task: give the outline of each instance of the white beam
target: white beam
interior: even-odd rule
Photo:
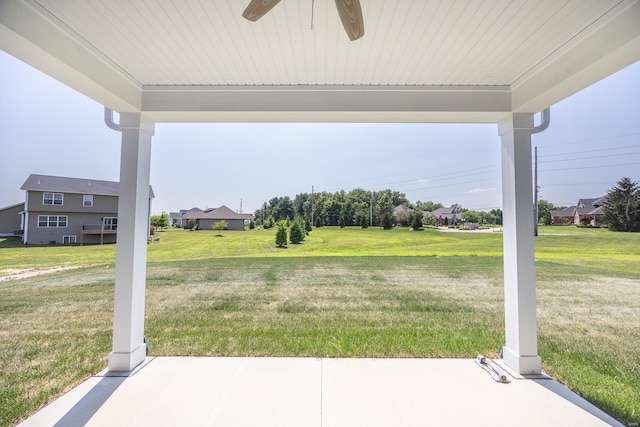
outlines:
[[[118,218],[113,336],[113,350],[109,356],[109,371],[130,371],[143,361],[146,355],[146,346],[144,342],[144,317],[147,243],[149,214],[151,141],[154,130],[154,124],[138,113],[122,113],[119,118],[122,135],[121,163],[118,208]]]
[[[500,122],[498,128],[502,143],[502,166],[504,275],[506,344],[503,350],[503,357],[506,364],[520,374],[541,374],[541,361],[537,351],[536,303],[533,227],[533,201],[532,178],[531,131],[533,127],[533,114],[513,113]]]
[[[450,86],[397,86],[393,87],[377,86],[266,86],[244,87],[206,86],[144,86],[142,109],[147,116],[158,122],[206,121],[211,122],[447,122],[476,122],[495,123],[511,111],[511,95],[508,87],[496,86],[472,87]]]

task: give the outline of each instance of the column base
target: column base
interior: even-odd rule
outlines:
[[[541,359],[538,355],[530,356],[525,356],[519,355],[506,347],[503,347],[502,352],[502,356],[504,361],[507,366],[516,372],[521,375],[541,375]]]
[[[142,343],[139,347],[130,352],[125,353],[119,352],[112,352],[109,354],[108,371],[111,372],[129,372],[131,371],[145,360],[147,347],[146,343]]]

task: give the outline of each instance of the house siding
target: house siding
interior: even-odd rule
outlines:
[[[116,234],[107,234],[102,237],[98,234],[86,234],[81,237],[82,226],[90,224],[95,225],[101,225],[104,217],[117,217],[118,196],[105,195],[93,195],[93,207],[83,207],[83,194],[64,193],[63,205],[43,205],[43,191],[28,191],[26,196],[29,209],[26,226],[28,231],[25,243],[30,244],[47,244],[51,243],[62,244],[64,236],[71,235],[76,236],[76,241],[89,244],[94,243],[116,243]],[[38,219],[39,215],[64,215],[68,217],[67,227],[38,227]]]
[[[228,224],[225,230],[244,230],[244,220],[236,219],[231,220],[225,220]],[[198,219],[199,229],[203,230],[207,230],[212,229],[212,225],[221,220],[207,219]]]
[[[12,234],[16,231],[21,229],[21,217],[22,217],[20,213],[24,211],[24,204],[23,203],[16,205],[7,207],[0,210],[0,234]]]

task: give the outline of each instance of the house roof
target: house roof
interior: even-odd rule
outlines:
[[[442,207],[432,211],[432,215],[436,216],[449,215],[455,215],[455,212],[453,212],[454,207]]]
[[[76,178],[31,174],[22,186],[20,190],[31,191],[46,191],[66,193],[104,195],[117,196],[119,191],[119,182],[96,180],[90,179]],[[154,198],[153,190],[150,185],[149,192],[150,198]]]
[[[208,209],[203,212],[202,218],[221,220],[248,219],[252,218],[252,214],[241,214],[234,211],[224,205],[223,205],[218,208]]]
[[[498,122],[512,112],[535,113],[640,60],[639,0],[501,0],[492,2],[435,0],[361,1],[366,35],[353,43],[345,35],[333,2],[283,1],[256,23],[241,18],[249,0],[219,0],[202,2],[66,0],[17,0],[0,2],[0,48],[117,112],[141,112],[153,122],[267,121],[310,122]]]
[[[401,204],[402,205],[399,205],[394,208],[394,215],[400,212],[403,212],[408,213],[413,211],[414,210],[410,208],[405,205]]]
[[[22,206],[24,206],[25,203],[24,202],[20,202],[15,204],[3,207],[0,207],[0,211],[2,211],[16,208]]]
[[[217,208],[209,208],[204,210],[204,211],[198,208],[193,208],[186,212],[183,217],[185,219],[200,219],[223,220],[248,220],[253,218],[253,214],[243,214],[235,212],[226,206],[223,205]]]
[[[552,217],[556,217],[561,216],[566,217],[575,215],[574,214],[574,212],[575,206],[571,206],[561,210],[552,210],[551,213]]]

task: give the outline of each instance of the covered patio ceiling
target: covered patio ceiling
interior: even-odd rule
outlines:
[[[79,0],[3,0],[0,4],[0,48],[118,112],[142,112],[153,122],[242,121],[364,122],[497,122],[511,112],[537,112],[640,59],[640,2],[633,0],[499,0],[489,1],[457,0],[361,0],[366,36],[351,43],[342,28],[333,0],[284,0],[255,24],[241,17],[248,0],[215,0],[184,2],[165,0],[150,2]]]

